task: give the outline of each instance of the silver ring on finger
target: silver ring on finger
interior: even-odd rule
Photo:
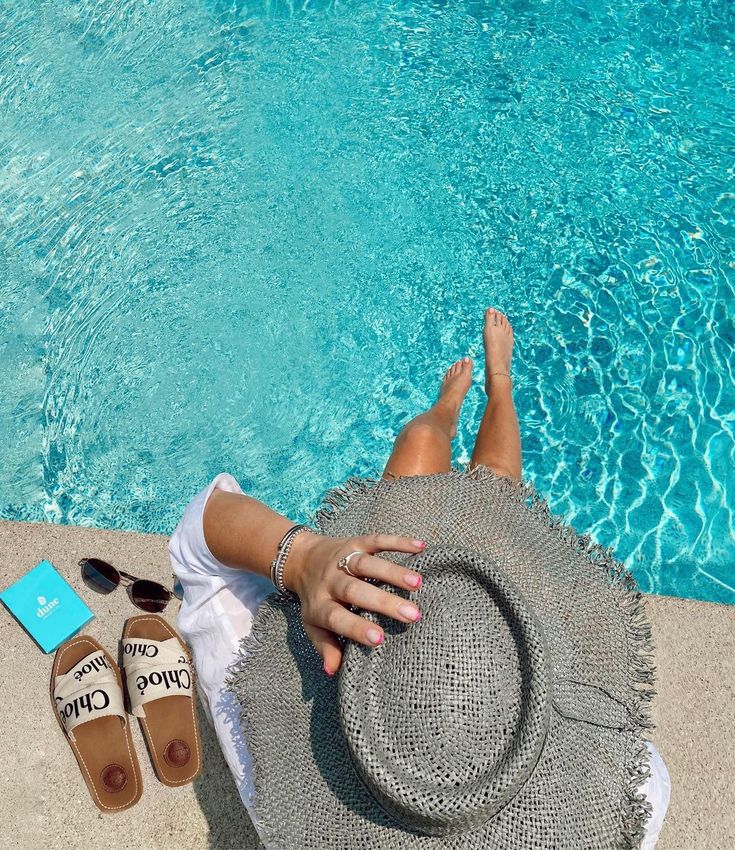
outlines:
[[[353,577],[360,578],[349,569],[349,561],[353,556],[366,553],[359,551],[354,551],[345,556],[340,558],[337,565],[339,569],[343,570],[349,575]]]

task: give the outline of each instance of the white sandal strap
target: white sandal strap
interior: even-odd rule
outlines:
[[[98,650],[81,659],[76,665],[64,674],[56,677],[54,687],[54,701],[58,715],[70,739],[75,740],[73,731],[77,726],[104,716],[120,716],[126,724],[126,716],[122,692],[115,671],[109,664],[104,652]]]
[[[145,717],[144,704],[171,695],[192,697],[192,678],[190,661],[177,638],[174,637],[164,641],[158,641],[140,638],[128,638],[122,641],[123,653],[123,662],[132,714],[138,717]]]

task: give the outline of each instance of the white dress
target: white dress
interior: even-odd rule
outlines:
[[[274,589],[269,580],[253,573],[223,565],[210,552],[203,534],[203,513],[208,497],[215,488],[236,493],[243,492],[235,479],[227,473],[221,473],[189,503],[169,543],[169,551],[174,571],[184,587],[184,597],[178,617],[179,631],[192,648],[200,695],[244,804],[252,817],[254,796],[250,756],[238,722],[239,706],[224,685],[227,669],[236,656],[241,639],[251,633],[253,618],[260,604]],[[667,769],[657,750],[649,744],[651,756],[651,774],[643,789],[653,809],[640,850],[652,850],[658,838],[669,803],[670,781]]]

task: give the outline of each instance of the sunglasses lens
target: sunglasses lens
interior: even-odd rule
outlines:
[[[173,593],[179,600],[183,600],[184,594],[184,590],[180,580],[176,576],[173,586]]]
[[[145,611],[156,613],[163,611],[170,599],[170,594],[168,590],[158,583],[146,580],[138,580],[133,583],[130,589],[131,598],[135,605]]]
[[[120,581],[120,575],[117,570],[113,566],[106,562],[96,558],[90,558],[80,561],[83,579],[86,585],[95,591],[106,594],[110,593],[116,589]]]

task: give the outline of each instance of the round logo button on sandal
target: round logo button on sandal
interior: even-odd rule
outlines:
[[[164,748],[164,758],[167,764],[174,768],[182,767],[188,763],[191,757],[191,752],[188,746],[184,741],[178,740],[173,740]]]
[[[128,778],[127,773],[121,765],[111,764],[104,768],[100,776],[101,782],[106,791],[110,793],[116,793],[121,791],[127,786]]]

